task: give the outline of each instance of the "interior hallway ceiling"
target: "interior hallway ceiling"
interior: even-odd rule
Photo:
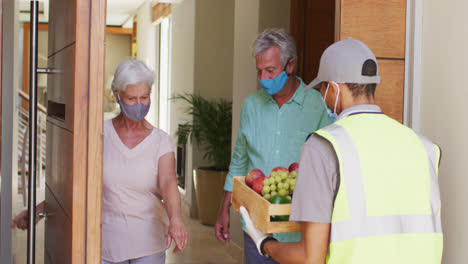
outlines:
[[[106,24],[109,26],[123,26],[127,24],[131,27],[131,23],[128,23],[136,12],[139,7],[147,0],[107,0],[107,11]],[[49,0],[39,0],[39,23],[48,23],[49,5]],[[22,22],[29,22],[29,18],[30,0],[19,0],[20,20]]]

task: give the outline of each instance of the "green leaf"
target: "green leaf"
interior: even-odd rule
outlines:
[[[184,93],[174,96],[171,100],[185,101],[186,105],[183,110],[187,114],[193,117],[193,121],[180,125],[176,134],[178,137],[178,144],[186,144],[190,136],[191,143],[195,138],[196,143],[203,146],[205,152],[203,158],[213,162],[216,169],[227,170],[229,166],[231,157],[232,110],[232,102],[225,99],[209,100],[197,94]]]

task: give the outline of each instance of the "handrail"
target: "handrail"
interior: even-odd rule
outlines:
[[[18,90],[18,93],[22,99],[28,101],[29,103],[29,95],[24,92],[20,90]],[[47,110],[44,106],[39,103],[37,104],[38,110],[39,110],[45,114],[47,114]]]

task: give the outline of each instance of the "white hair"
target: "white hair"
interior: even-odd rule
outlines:
[[[132,59],[126,60],[119,64],[115,72],[111,87],[113,92],[119,94],[129,85],[137,85],[141,83],[147,84],[151,90],[152,85],[154,81],[154,72],[147,67],[143,62],[137,60]]]
[[[283,66],[286,66],[287,62],[291,59],[297,60],[296,47],[295,40],[286,30],[282,29],[270,28],[272,29],[267,29],[260,34],[253,43],[252,50],[254,56],[260,55],[268,49],[274,46],[278,46],[280,49],[280,59]]]

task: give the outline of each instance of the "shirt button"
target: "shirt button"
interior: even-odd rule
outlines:
[[[279,150],[276,150],[277,155],[279,152]]]
[[[277,134],[280,135],[280,131],[277,131]]]

